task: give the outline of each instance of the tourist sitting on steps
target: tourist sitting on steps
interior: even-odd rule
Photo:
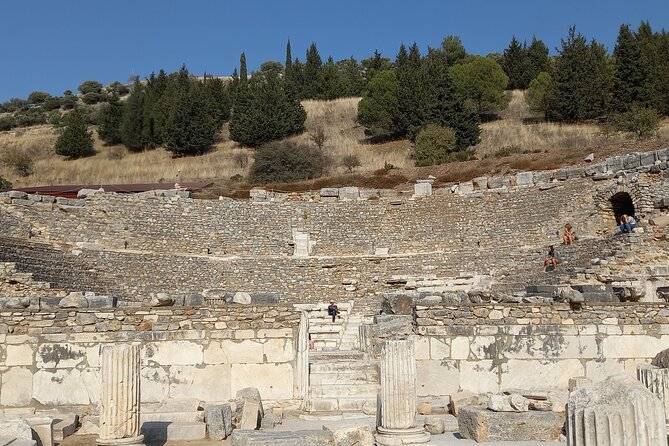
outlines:
[[[622,234],[623,233],[630,233],[636,227],[636,223],[637,223],[634,217],[624,214],[621,216],[620,223],[621,223],[619,227]]]
[[[544,262],[543,272],[552,271],[556,270],[558,264],[561,260],[560,254],[556,251],[554,249],[553,245],[548,246],[548,251],[546,256]]]
[[[575,234],[572,227],[570,223],[566,223],[564,229],[564,231],[562,237],[562,243],[568,245],[572,244],[575,240],[576,239]]]
[[[331,300],[329,305],[327,309],[328,313],[332,318],[332,322],[335,322],[335,319],[339,313],[338,307],[337,306],[333,300]]]

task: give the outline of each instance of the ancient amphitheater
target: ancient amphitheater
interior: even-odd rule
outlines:
[[[24,414],[65,407],[73,413],[93,413],[100,400],[101,348],[106,345],[137,342],[141,347],[142,421],[166,420],[205,431],[201,416],[186,417],[203,405],[233,401],[241,388],[257,387],[267,408],[300,409],[310,413],[374,413],[380,384],[378,364],[384,341],[400,335],[415,342],[417,402],[436,407],[515,389],[549,395],[554,413],[563,413],[571,378],[584,377],[595,383],[622,372],[636,377],[638,365],[646,364],[669,345],[669,149],[614,157],[580,167],[477,179],[449,187],[435,188],[427,179],[409,191],[365,190],[352,187],[283,195],[256,189],[249,200],[198,200],[179,190],[128,195],[96,192],[75,200],[10,192],[0,194],[0,402],[5,413]],[[548,244],[555,244],[563,259],[556,271],[541,272]],[[640,223],[636,233],[621,235],[616,220],[623,213],[637,216]],[[166,405],[187,399],[201,404],[179,410],[184,419],[159,416]],[[570,246],[559,246],[563,225],[570,222],[579,239]],[[333,324],[325,310],[330,299],[337,302],[341,313]]]

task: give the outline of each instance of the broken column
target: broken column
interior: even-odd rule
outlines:
[[[140,434],[140,349],[138,345],[121,344],[103,347],[101,361],[101,377],[102,385],[100,403],[100,423],[97,444],[101,446],[120,445],[131,446],[144,444],[144,436]]]
[[[376,440],[378,445],[390,445],[424,443],[430,441],[430,434],[421,426],[416,426],[416,368],[415,349],[413,341],[406,339],[392,339],[384,342],[381,354],[381,386],[379,396],[379,412],[377,422],[377,433]]]
[[[667,445],[664,409],[662,402],[638,381],[626,375],[622,374],[610,377],[596,384],[571,392],[567,406],[567,445],[572,446],[604,446],[621,445],[652,446]]]
[[[669,425],[669,368],[664,368],[649,364],[637,365],[637,377],[640,382],[662,401],[665,413],[665,425]]]

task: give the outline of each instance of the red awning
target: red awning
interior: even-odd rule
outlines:
[[[128,193],[135,193],[144,192],[152,190],[165,190],[174,189],[175,183],[146,183],[142,184],[99,184],[77,185],[58,185],[17,188],[13,189],[31,194],[35,194],[57,196],[71,198],[76,198],[78,192],[83,189],[102,189],[107,192]],[[207,187],[213,184],[212,182],[180,182],[180,188],[192,191],[197,191]]]

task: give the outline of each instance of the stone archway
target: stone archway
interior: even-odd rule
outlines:
[[[629,193],[625,192],[617,192],[610,197],[609,201],[611,205],[612,211],[616,221],[616,224],[620,224],[620,220],[622,215],[626,215],[635,216],[636,214],[634,203]]]

